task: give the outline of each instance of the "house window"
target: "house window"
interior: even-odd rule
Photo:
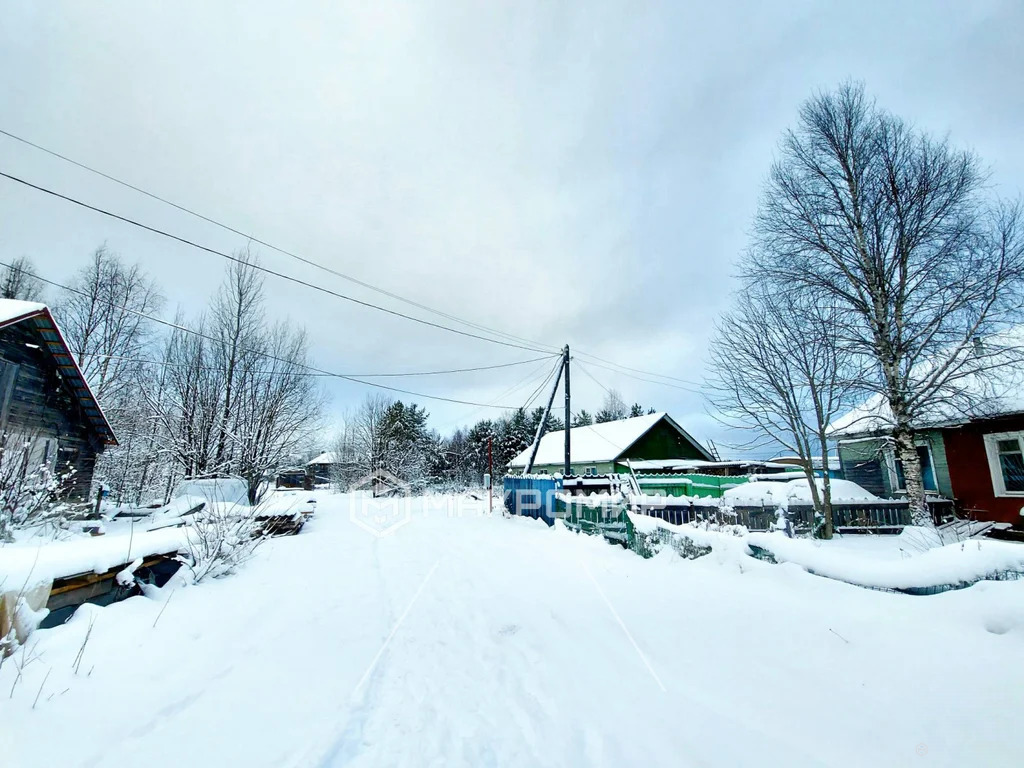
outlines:
[[[938,492],[934,469],[931,459],[931,452],[928,446],[924,445],[922,446],[917,446],[917,452],[919,457],[924,488],[927,491]],[[896,479],[896,490],[905,492],[906,486],[902,460],[898,458],[894,458],[894,468]]]
[[[994,492],[998,496],[1024,496],[1024,433],[998,433],[983,436],[993,481]]]

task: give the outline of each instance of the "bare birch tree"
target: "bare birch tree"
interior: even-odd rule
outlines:
[[[111,410],[137,383],[139,360],[145,357],[153,336],[152,324],[143,316],[159,311],[164,300],[153,281],[136,265],[126,266],[117,255],[100,246],[94,253],[88,266],[82,270],[72,282],[70,290],[63,293],[53,309],[79,366],[85,375],[93,392],[105,409]]]
[[[308,342],[304,331],[283,324],[269,325],[263,317],[263,280],[247,252],[242,262],[232,265],[209,313],[188,329],[180,315],[168,340],[162,364],[166,381],[161,401],[150,398],[150,405],[161,428],[166,453],[172,457],[182,476],[191,477],[232,474],[245,479],[250,503],[256,502],[270,473],[303,449],[319,422],[324,396],[309,368]]]
[[[602,423],[626,418],[630,413],[629,409],[618,390],[612,389],[607,391],[601,410],[598,411],[594,418],[596,423]]]
[[[803,295],[790,296],[775,286],[754,285],[739,293],[734,309],[719,321],[711,354],[713,373],[708,382],[708,400],[724,423],[734,427],[756,431],[761,444],[777,443],[798,456],[809,484],[814,508],[821,518],[820,536],[831,539],[833,531],[832,502],[826,429],[834,417],[849,406],[853,379],[851,357],[838,342],[835,310],[822,301]],[[821,492],[814,474],[814,459],[820,455],[822,464]]]
[[[223,379],[222,370],[218,368],[219,356],[214,349],[216,342],[211,341],[205,317],[193,326],[196,333],[174,330],[167,340],[163,361],[168,382],[165,396],[159,401],[151,399],[150,404],[160,424],[164,448],[180,469],[182,476],[196,477],[224,470],[214,463],[218,431],[222,410]],[[184,326],[184,318],[179,314],[175,321],[175,325]]]
[[[914,433],[915,426],[942,408],[969,409],[973,398],[968,380],[1006,362],[1008,349],[974,343],[980,337],[990,337],[1019,320],[1024,303],[1024,250],[1019,207],[991,202],[984,193],[985,175],[976,156],[933,138],[873,104],[859,85],[847,84],[833,92],[816,95],[801,107],[797,127],[786,133],[763,193],[755,227],[756,258],[748,260],[743,272],[753,277],[834,300],[840,341],[871,364],[863,383],[883,398],[886,408],[879,415],[886,420],[903,466],[913,519],[918,524],[930,524]]]
[[[224,281],[213,303],[211,320],[220,343],[214,349],[224,375],[224,392],[214,460],[218,463],[224,462],[227,447],[229,427],[236,402],[235,394],[239,368],[245,365],[243,358],[252,356],[262,324],[264,279],[262,273],[255,268],[257,261],[248,249],[235,254],[241,260],[230,264]]]
[[[14,260],[0,272],[0,298],[37,302],[42,300],[43,294],[43,283],[34,275],[34,266],[29,258],[22,256]]]
[[[308,343],[304,331],[294,329],[285,324],[277,324],[267,329],[258,341],[258,350],[248,350],[245,357],[247,364],[240,370],[236,370],[236,399],[233,417],[226,431],[231,451],[230,468],[247,482],[250,504],[258,501],[261,485],[270,471],[280,466],[282,461],[300,451],[320,424],[324,396],[308,370]]]

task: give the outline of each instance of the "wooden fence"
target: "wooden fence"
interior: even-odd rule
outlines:
[[[723,507],[713,504],[701,504],[699,499],[665,497],[665,504],[640,504],[633,507],[632,511],[660,519],[674,525],[705,523],[742,525],[753,531],[767,530],[777,518],[776,508],[772,505],[761,506]],[[836,530],[853,532],[861,531],[896,532],[911,524],[908,501],[903,500],[871,502],[850,502],[833,506],[833,525]],[[814,524],[814,509],[812,505],[789,504],[788,517],[797,529],[810,530]],[[943,499],[929,501],[929,507],[934,521],[939,524],[954,516],[955,512],[953,501]]]

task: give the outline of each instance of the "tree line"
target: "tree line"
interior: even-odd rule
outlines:
[[[305,330],[289,323],[267,321],[265,285],[254,254],[239,251],[206,310],[191,319],[179,311],[167,326],[155,321],[166,304],[158,285],[137,265],[129,264],[103,245],[50,301],[51,310],[78,364],[119,440],[98,458],[94,479],[108,488],[115,503],[133,505],[167,498],[177,479],[232,474],[247,481],[250,501],[255,501],[269,472],[306,452],[321,426],[324,393],[309,369],[310,357]],[[34,275],[30,260],[21,257],[0,275],[2,297],[37,301],[44,298],[44,286]]]
[[[347,414],[332,450],[335,465],[333,481],[343,488],[349,488],[380,471],[386,472],[415,489],[459,490],[480,485],[485,474],[492,470],[494,482],[504,478],[509,462],[533,443],[544,415],[544,407],[519,408],[494,418],[481,419],[468,428],[459,427],[446,437],[428,426],[429,414],[420,406],[375,394],[367,396],[355,410]],[[610,390],[595,417],[584,409],[573,417],[571,426],[575,427],[632,417],[655,412],[636,403],[628,408],[616,390]],[[564,430],[564,420],[551,413],[545,426],[548,432]]]
[[[165,298],[155,282],[140,268],[101,245],[68,283],[49,298],[29,259],[19,258],[0,273],[0,297],[34,301],[50,298],[51,309],[78,364],[117,435],[120,445],[109,447],[98,458],[94,480],[108,488],[115,503],[135,505],[167,498],[176,482],[183,478],[230,474],[245,478],[253,502],[264,484],[279,469],[303,464],[328,446],[336,456],[336,481],[344,488],[381,469],[416,488],[459,489],[480,485],[489,468],[488,449],[496,481],[503,477],[508,463],[534,441],[544,408],[520,408],[444,435],[429,425],[429,414],[422,406],[371,393],[345,417],[336,438],[326,437],[323,416],[326,396],[311,371],[307,337],[302,327],[266,321],[266,291],[256,256],[247,250],[236,253],[207,309],[191,318],[178,311],[167,325],[153,321],[165,308]],[[583,408],[572,416],[573,428],[655,412],[636,403],[629,407],[616,390],[610,390],[594,414]],[[563,430],[564,420],[552,413],[546,430]]]

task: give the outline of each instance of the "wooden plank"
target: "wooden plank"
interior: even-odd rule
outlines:
[[[128,567],[134,560],[115,566],[102,573],[86,572],[69,576],[54,580],[50,593],[51,597],[69,591],[81,588],[97,582],[113,578],[118,573]],[[177,551],[148,556],[139,567],[150,567],[166,559],[173,559],[178,555]]]

